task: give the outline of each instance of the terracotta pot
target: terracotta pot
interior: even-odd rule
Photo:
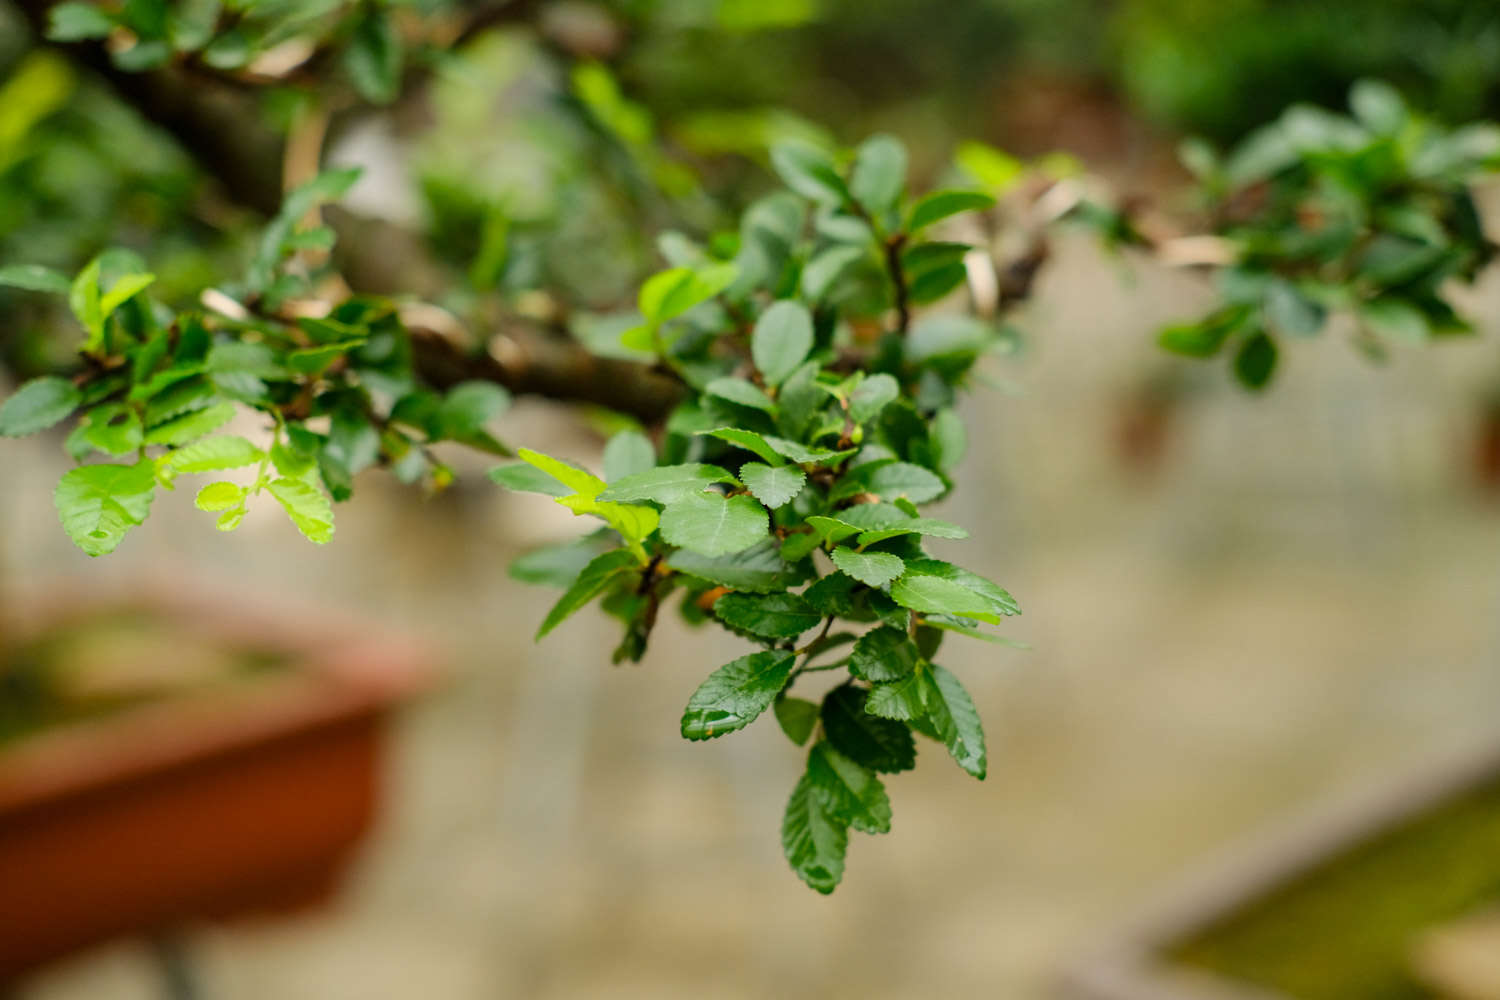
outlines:
[[[117,936],[156,933],[199,920],[295,906],[324,897],[336,885],[378,809],[383,721],[393,705],[417,690],[429,675],[428,658],[413,646],[357,628],[245,610],[240,604],[158,594],[117,601],[70,600],[66,611],[22,611],[10,635],[23,636],[82,622],[101,611],[138,611],[238,647],[277,650],[288,665],[219,690],[172,698],[83,723],[56,726],[0,752],[0,984],[54,958]]]

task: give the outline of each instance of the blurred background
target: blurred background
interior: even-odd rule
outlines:
[[[1480,334],[1368,364],[1336,329],[1291,351],[1275,385],[1260,399],[1154,346],[1154,330],[1211,302],[1202,276],[1102,250],[1086,232],[1063,232],[1015,325],[1022,335],[967,405],[972,447],[945,516],[972,527],[963,562],[1009,588],[1026,610],[1011,632],[1029,651],[949,643],[945,660],[976,696],[991,746],[990,778],[979,785],[924,746],[925,765],[888,783],[897,818],[890,836],[854,840],[845,884],[823,899],[789,874],[778,845],[779,816],[801,758],[769,724],[705,746],[678,737],[680,707],[706,671],[740,654],[734,638],[667,621],[640,667],[609,666],[616,626],[591,609],[538,645],[528,638],[555,596],[506,576],[515,555],[581,530],[558,506],[490,486],[483,457],[453,453],[458,483],[433,499],[372,472],[340,515],[335,543],[315,548],[265,509],[225,536],[171,493],[110,558],[88,561],[57,527],[50,486],[68,465],[59,436],[0,442],[0,585],[17,600],[87,583],[128,592],[142,580],[343,613],[410,635],[438,652],[444,679],[394,716],[379,822],[329,905],[289,917],[191,928],[188,951],[207,998],[1055,996],[1058,974],[1189,870],[1332,795],[1391,779],[1432,756],[1500,739],[1500,358],[1493,348],[1500,279],[1463,292]],[[810,134],[846,143],[880,129],[906,140],[918,184],[943,176],[959,143],[975,138],[1028,161],[1064,151],[1120,192],[1173,207],[1187,178],[1173,152],[1184,133],[1230,141],[1299,100],[1341,107],[1352,80],[1381,76],[1438,118],[1455,123],[1500,112],[1500,7],[1476,0],[969,0],[936,8],[923,0],[555,0],[477,34],[438,61],[419,101],[341,115],[328,138],[329,160],[368,167],[346,207],[411,231],[443,305],[464,310],[568,302],[578,338],[629,300],[666,227],[709,234],[768,184],[763,150],[775,137]],[[259,217],[89,72],[38,45],[19,9],[0,4],[0,260],[75,268],[109,244],[143,251],[167,300],[189,298],[243,261]],[[68,957],[16,986],[25,1000],[163,996],[152,951],[126,940]],[[64,361],[73,344],[61,304],[0,288],[0,378],[14,380]],[[506,440],[596,465],[603,436],[573,408],[522,396],[500,425]],[[304,100],[290,85],[257,95],[258,127],[288,127]],[[1417,972],[1397,996],[1490,997]],[[1500,840],[1492,840],[1490,884],[1500,891]]]

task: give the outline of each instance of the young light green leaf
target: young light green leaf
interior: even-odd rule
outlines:
[[[816,744],[810,752],[806,774],[812,785],[813,793],[823,799],[831,813],[855,829],[872,834],[890,832],[891,807],[883,786],[874,772],[836,750],[827,740]]]
[[[244,501],[246,494],[244,487],[229,481],[217,481],[203,486],[196,495],[194,503],[198,509],[208,512],[218,512],[237,507]]]
[[[67,295],[71,283],[65,275],[52,269],[36,265],[12,265],[0,268],[0,285],[34,291]]]
[[[661,515],[660,528],[663,538],[669,543],[709,557],[732,554],[747,549],[768,536],[768,519],[765,509],[753,499],[745,496],[727,497],[706,492],[687,494],[666,506]]]
[[[845,684],[829,692],[823,701],[820,715],[826,737],[835,749],[859,765],[878,772],[893,773],[908,770],[916,765],[916,748],[910,729],[901,723],[865,712],[867,691],[851,684]]]
[[[875,135],[865,141],[857,152],[849,186],[852,195],[871,216],[879,217],[895,208],[903,190],[907,165],[907,153],[900,141],[889,135]]]
[[[51,427],[69,416],[82,402],[83,394],[70,380],[56,376],[42,376],[27,382],[0,406],[0,436],[13,437],[28,435]]]
[[[243,437],[234,434],[203,439],[176,450],[163,457],[163,465],[173,474],[188,474],[245,467],[260,462],[265,456],[265,452]]]
[[[782,825],[782,841],[785,856],[793,870],[808,886],[823,894],[830,894],[842,880],[848,837],[848,824],[836,816],[823,797],[814,790],[810,777],[805,774],[795,787],[787,806]]]
[[[525,462],[517,462],[492,468],[487,474],[491,481],[515,492],[532,492],[554,497],[567,496],[574,491],[537,467]]]
[[[756,594],[730,593],[719,598],[714,605],[715,614],[731,627],[760,636],[777,639],[794,638],[818,625],[822,616],[798,595],[788,593]]]
[[[920,612],[943,613],[961,616],[998,624],[999,616],[986,598],[951,580],[935,576],[922,575],[909,571],[892,585],[890,595],[901,606]]]
[[[916,668],[920,655],[915,644],[906,631],[883,625],[861,636],[851,651],[849,670],[856,677],[877,682],[897,681],[910,676]]]
[[[198,439],[220,428],[234,417],[236,411],[233,403],[223,402],[186,414],[153,427],[145,433],[144,442],[149,445],[179,446]]]
[[[739,481],[725,469],[714,465],[697,463],[650,468],[640,473],[623,477],[598,494],[598,500],[609,502],[635,502],[647,500],[669,505],[689,494],[701,493],[713,484],[722,483],[738,485]]]
[[[740,477],[752,494],[769,508],[776,509],[793,500],[805,485],[806,476],[802,470],[794,466],[772,466],[755,462],[744,464],[740,471]]]
[[[705,740],[741,729],[759,717],[771,704],[787,683],[796,659],[790,651],[772,650],[741,657],[718,669],[703,682],[689,699],[681,721],[681,734],[689,740]]]
[[[141,418],[137,411],[124,403],[111,403],[97,406],[85,414],[79,429],[83,441],[95,450],[117,457],[137,452],[141,447],[143,439]]]
[[[738,270],[733,264],[719,263],[696,269],[681,267],[658,273],[644,283],[638,299],[639,308],[648,321],[657,324],[663,323],[682,314],[717,295],[733,283]]]
[[[800,303],[784,300],[772,304],[759,318],[752,334],[751,345],[753,362],[769,386],[777,386],[800,366],[813,345],[813,327],[811,314]]]
[[[96,257],[75,276],[69,291],[69,307],[88,333],[85,345],[85,351],[95,352],[103,348],[104,328],[104,315],[102,311],[99,284],[101,267],[100,259]]]
[[[805,744],[817,723],[819,714],[819,706],[813,702],[783,695],[778,697],[773,704],[773,712],[784,733],[798,746]]]
[[[522,447],[517,453],[519,458],[549,475],[574,492],[594,498],[606,487],[604,481],[590,473],[571,464]]]
[[[77,467],[63,475],[54,494],[55,505],[64,528],[77,547],[90,556],[99,556],[113,551],[130,528],[144,522],[149,513],[156,483],[151,460],[143,460],[132,465],[104,464]]]
[[[105,318],[109,317],[124,303],[152,284],[156,280],[154,274],[144,273],[125,274],[117,279],[108,292],[103,294],[100,299],[100,311]]]
[[[931,664],[921,672],[923,702],[928,723],[947,747],[954,760],[967,772],[981,780],[986,776],[987,758],[983,729],[978,713],[968,693],[954,675],[939,665]]]
[[[831,554],[832,560],[839,570],[871,587],[881,587],[900,577],[906,566],[899,556],[890,553],[858,552],[849,548],[834,548]]]
[[[324,544],[331,540],[334,530],[333,514],[330,501],[324,493],[303,480],[283,477],[271,481],[266,488],[281,505],[300,532],[316,544]]]
[[[539,628],[535,638],[539,641],[559,624],[616,582],[623,574],[640,567],[640,563],[632,553],[624,549],[616,549],[597,556],[584,567],[574,582],[552,607]]]
[[[961,212],[987,210],[995,205],[995,200],[991,195],[978,191],[946,190],[930,193],[919,200],[912,208],[905,227],[907,232],[914,233],[942,219]]]

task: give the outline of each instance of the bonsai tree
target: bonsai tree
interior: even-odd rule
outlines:
[[[498,11],[327,4],[311,22],[296,8],[152,3],[27,5],[38,28],[162,126],[243,206],[268,216],[245,270],[215,274],[191,297],[160,298],[149,251],[105,250],[72,275],[5,260],[0,284],[64,298],[74,321],[67,369],[26,380],[0,407],[0,436],[68,426],[64,447],[77,462],[54,491],[61,528],[90,556],[108,555],[148,516],[157,491],[189,488],[220,531],[235,531],[252,504],[277,504],[314,545],[334,540],[335,510],[372,466],[435,491],[453,479],[432,446],[449,441],[508,458],[489,474],[500,487],[549,495],[581,519],[578,539],[523,556],[515,575],[563,591],[536,631],[539,639],[595,601],[622,626],[612,660],[641,660],[664,611],[743,637],[747,653],[712,671],[686,700],[680,731],[690,741],[722,738],[769,714],[806,756],[781,823],[789,865],[812,889],[830,893],[842,879],[849,832],[886,833],[892,815],[883,780],[915,766],[918,737],[933,741],[975,779],[989,768],[981,719],[959,678],[940,665],[944,641],[1006,641],[992,629],[1022,608],[999,583],[926,552],[927,539],[964,539],[969,529],[924,511],[952,491],[968,438],[956,405],[982,359],[1014,336],[1004,321],[1046,258],[1047,225],[1088,225],[1109,245],[1206,269],[1222,293],[1219,308],[1161,332],[1161,346],[1194,359],[1225,355],[1243,386],[1263,389],[1294,342],[1336,325],[1373,358],[1388,339],[1425,341],[1470,329],[1443,296],[1450,279],[1472,279],[1491,258],[1469,185],[1500,162],[1500,130],[1484,124],[1451,131],[1410,111],[1390,87],[1363,82],[1351,94],[1351,115],[1298,106],[1222,155],[1200,142],[1183,146],[1183,160],[1199,181],[1196,231],[1111,203],[1055,161],[1029,165],[983,144],[962,146],[947,187],[910,192],[906,148],[882,134],[848,148],[793,139],[771,144],[766,161],[777,184],[723,226],[702,211],[703,188],[601,62],[565,56],[574,106],[634,187],[642,227],[679,217],[688,231],[660,232],[660,265],[640,285],[628,320],[569,324],[564,302],[497,320],[492,300],[521,302],[524,284],[481,295],[506,268],[506,218],[489,214],[465,263],[469,293],[437,309],[445,278],[411,264],[390,224],[323,209],[349,192],[358,169],[317,170],[323,137],[337,116],[427,85],[434,56],[492,21]],[[501,419],[512,393],[542,393],[623,413],[597,468],[508,441]],[[285,136],[234,113],[270,86],[298,88]],[[264,424],[254,439],[222,430],[247,409]],[[839,681],[815,701],[798,681],[825,671]]]

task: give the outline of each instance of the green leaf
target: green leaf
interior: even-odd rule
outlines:
[[[83,394],[70,380],[57,376],[41,376],[24,384],[0,406],[0,436],[13,437],[28,435],[55,425],[67,417],[82,403]]]
[[[813,515],[806,518],[806,523],[813,528],[818,545],[826,542],[836,543],[859,532],[860,528],[841,519],[822,515]]]
[[[842,245],[823,250],[810,259],[801,274],[801,286],[804,296],[811,301],[818,302],[825,298],[837,281],[847,269],[867,256],[868,251],[862,247]]]
[[[900,396],[900,387],[895,378],[888,374],[882,373],[866,377],[854,388],[849,398],[849,415],[852,420],[861,424],[876,418],[886,406]]]
[[[934,518],[919,517],[904,519],[889,526],[862,532],[857,540],[859,546],[865,547],[890,538],[908,534],[914,534],[926,537],[936,537],[952,539],[962,539],[968,537],[968,532],[960,526]]]
[[[510,405],[510,395],[504,388],[491,382],[475,380],[461,383],[450,389],[438,409],[436,419],[439,436],[466,443],[483,433],[487,423],[502,413]]]
[[[223,435],[197,441],[164,456],[164,464],[174,474],[188,474],[237,468],[256,464],[266,457],[264,451],[243,437],[235,435]]]
[[[154,275],[147,273],[125,274],[117,279],[108,292],[102,295],[100,301],[100,310],[104,318],[109,317],[124,303],[152,284],[156,280]]]
[[[649,322],[660,324],[681,315],[696,306],[714,297],[732,284],[737,276],[737,268],[732,264],[714,264],[699,269],[675,268],[656,274],[645,282],[639,295],[638,303],[640,310]]]
[[[854,676],[870,681],[885,682],[900,680],[912,674],[921,658],[918,649],[906,631],[883,625],[861,636],[851,651],[849,669]]]
[[[738,428],[725,427],[699,433],[715,437],[756,454],[768,463],[774,465],[782,464],[783,460],[779,453],[759,434]]]
[[[94,4],[86,2],[65,2],[52,7],[48,12],[47,39],[58,42],[74,42],[107,37],[115,26],[115,19]]]
[[[867,139],[858,150],[850,179],[849,188],[853,196],[870,215],[877,217],[894,210],[903,190],[907,165],[906,150],[900,141],[891,136],[881,134]]]
[[[631,570],[640,568],[640,563],[632,553],[624,549],[616,549],[597,556],[584,567],[574,582],[548,612],[535,637],[538,641],[568,617],[583,607],[616,582],[621,575]]]
[[[923,687],[926,682],[922,673],[916,672],[893,682],[873,684],[865,704],[865,711],[869,714],[892,720],[909,721],[926,718],[926,710],[922,695]]]
[[[384,11],[371,7],[357,25],[344,54],[344,65],[355,88],[364,99],[376,104],[388,104],[399,95],[403,60],[403,47],[390,16]]]
[[[814,745],[809,757],[806,774],[811,783],[813,793],[823,799],[832,814],[855,829],[871,834],[890,832],[891,807],[883,786],[873,771],[842,754],[826,740]]]
[[[911,463],[887,461],[859,466],[849,475],[834,493],[835,499],[867,492],[886,500],[903,497],[915,503],[922,503],[936,498],[946,491],[946,485],[941,478],[929,470]]]
[[[208,512],[219,512],[240,506],[246,498],[246,490],[243,486],[227,481],[217,481],[203,486],[196,495],[194,503],[198,509]]]
[[[13,265],[0,268],[0,285],[34,291],[58,294],[68,294],[71,283],[66,276],[52,269],[36,265]]]
[[[141,418],[137,411],[122,403],[112,403],[99,406],[85,414],[80,429],[82,440],[95,450],[115,456],[123,456],[139,451],[143,440]]]
[[[656,465],[656,454],[650,439],[639,431],[627,429],[614,434],[606,444],[603,455],[604,478],[611,483],[632,475],[645,472]]]
[[[179,446],[198,439],[220,428],[235,416],[236,409],[232,403],[223,402],[186,414],[153,427],[144,435],[144,443],[151,445]]]
[[[303,480],[283,477],[271,481],[266,488],[281,505],[300,532],[316,544],[324,544],[331,540],[334,530],[334,524],[331,503],[324,493]]]
[[[784,300],[774,303],[761,314],[754,328],[751,340],[752,355],[755,366],[770,387],[778,385],[796,370],[807,356],[813,344],[813,329],[812,318],[806,307],[796,302]]]
[[[930,664],[918,675],[922,681],[922,694],[927,720],[959,766],[981,781],[986,776],[987,760],[983,729],[978,713],[969,695],[955,676],[939,665]]]
[[[771,650],[738,658],[715,671],[702,683],[690,698],[681,721],[681,734],[689,740],[705,740],[744,728],[767,710],[788,682],[796,657],[789,651]]]
[[[902,575],[906,565],[898,556],[888,553],[858,552],[849,548],[835,548],[831,554],[832,560],[840,571],[872,587],[881,587]]]
[[[916,765],[916,748],[910,729],[901,723],[870,714],[865,711],[867,692],[856,686],[845,684],[829,692],[822,703],[821,718],[827,739],[839,752],[858,764],[878,772],[893,773],[908,770]]]
[[[815,791],[810,777],[804,774],[795,787],[788,802],[782,825],[782,839],[784,854],[793,870],[808,886],[823,894],[831,893],[842,879],[848,836],[848,824],[836,816],[823,797]]]
[[[1277,350],[1275,342],[1263,331],[1257,331],[1243,342],[1234,359],[1234,372],[1241,384],[1249,389],[1257,391],[1263,389],[1270,381],[1277,362]]]
[[[746,486],[757,499],[772,509],[779,508],[792,500],[803,488],[806,479],[805,472],[794,466],[771,466],[760,463],[750,462],[741,467],[740,476]]]
[[[801,575],[781,558],[775,538],[768,539],[742,552],[727,556],[709,557],[686,550],[676,552],[666,561],[669,567],[683,573],[739,591],[762,593],[785,589],[798,583]]]
[[[789,140],[772,145],[770,156],[773,168],[786,186],[798,194],[817,202],[838,205],[847,199],[848,191],[831,157],[821,149],[803,141]]]
[[[999,618],[986,598],[953,581],[936,576],[923,575],[909,571],[892,585],[890,592],[892,598],[902,606],[916,611],[958,615],[998,624]]]
[[[907,568],[910,573],[938,577],[954,582],[986,599],[995,613],[1004,616],[1020,615],[1021,610],[1014,598],[1004,589],[986,578],[960,567],[938,560],[924,559],[910,561]]]
[[[730,593],[719,598],[714,605],[715,614],[731,627],[759,636],[776,639],[793,639],[818,625],[823,616],[798,595],[787,593],[773,593],[765,595]]]
[[[668,543],[708,556],[721,556],[743,551],[768,536],[768,520],[766,510],[752,498],[743,496],[729,497],[704,492],[687,494],[666,505],[659,520],[662,536]]]
[[[1393,297],[1381,297],[1360,303],[1357,316],[1375,333],[1411,344],[1419,344],[1427,341],[1431,331],[1427,318],[1418,308],[1407,301]]]
[[[991,195],[978,191],[946,190],[931,193],[922,198],[912,207],[905,227],[907,232],[914,233],[942,219],[961,212],[986,210],[994,206],[995,200]]]
[[[102,311],[99,283],[101,266],[100,259],[96,257],[75,276],[69,291],[69,307],[88,333],[85,346],[85,351],[96,352],[103,348],[104,328],[104,315]]]
[[[724,376],[710,381],[704,389],[705,394],[739,405],[771,413],[775,412],[775,403],[760,389],[746,379]]]
[[[1264,316],[1271,327],[1282,333],[1297,336],[1310,336],[1317,333],[1323,326],[1326,316],[1325,308],[1311,299],[1288,280],[1277,278],[1268,283],[1263,308]]]
[[[818,721],[819,707],[815,702],[783,695],[778,697],[773,704],[773,712],[783,731],[797,745],[805,745]]]
[[[578,576],[594,558],[615,547],[615,543],[608,530],[601,528],[596,532],[568,542],[544,546],[530,551],[514,559],[509,566],[509,575],[514,579],[528,583],[548,585],[564,589],[571,586]]]
[[[806,446],[797,442],[771,435],[763,435],[762,440],[779,454],[801,464],[814,464],[830,466],[837,465],[857,452],[857,449],[835,450]]]
[[[606,487],[604,481],[590,473],[571,464],[544,454],[523,448],[516,453],[522,460],[546,473],[563,485],[568,487],[575,493],[583,494],[594,499]]]
[[[726,470],[718,466],[699,463],[655,467],[620,479],[598,494],[599,500],[609,502],[633,502],[648,500],[663,504],[670,504],[692,494],[701,493],[716,482],[738,485],[738,480]]]
[[[106,464],[77,467],[63,475],[54,494],[55,505],[64,529],[77,547],[91,557],[113,552],[130,527],[143,523],[149,513],[156,483],[153,463],[147,459],[131,465]]]
[[[566,496],[575,491],[564,485],[542,470],[525,462],[518,462],[492,468],[487,474],[490,479],[497,484],[512,491],[538,493],[554,497]]]

